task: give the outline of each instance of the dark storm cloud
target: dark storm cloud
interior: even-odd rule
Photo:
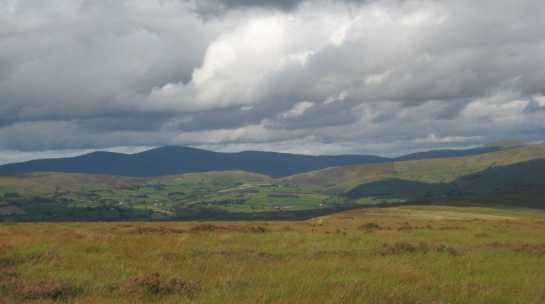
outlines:
[[[277,9],[285,11],[293,10],[299,6],[302,0],[279,0],[275,1],[269,0],[195,0],[197,12],[205,16],[216,15],[232,9],[254,8]]]
[[[277,10],[287,12],[292,11],[300,7],[302,3],[307,2],[304,0],[195,0],[195,11],[199,14],[206,17],[211,17],[221,15],[231,10],[252,9],[256,9]],[[332,2],[336,2],[348,4],[364,4],[369,2],[369,0],[332,0]]]

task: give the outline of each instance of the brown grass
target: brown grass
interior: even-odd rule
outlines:
[[[137,234],[158,234],[162,235],[167,234],[178,234],[187,232],[186,230],[182,229],[178,229],[161,226],[140,226],[135,228],[134,228],[133,232]]]
[[[201,289],[198,283],[187,281],[180,278],[171,278],[169,279],[162,276],[157,272],[140,276],[134,277],[128,280],[128,282],[124,285],[123,290],[130,293],[137,292],[143,292],[150,295],[157,296],[172,294],[175,294],[188,296],[192,296]]]
[[[545,256],[545,244],[516,243],[514,244],[507,243],[493,242],[495,243],[489,243],[487,247],[494,249],[506,249],[518,253],[535,256]]]
[[[303,304],[326,303],[463,303],[474,304],[497,303],[544,303],[545,283],[545,236],[543,232],[545,213],[534,210],[428,207],[404,207],[355,210],[304,221],[112,223],[55,223],[0,225],[0,292],[0,299],[9,304],[93,303],[120,304],[156,303],[164,304],[209,303],[292,303]],[[517,218],[506,223],[505,216]],[[397,230],[410,225],[410,230]]]
[[[387,244],[386,242],[378,252],[379,254],[384,256],[391,255],[416,254],[426,254],[431,252],[438,253],[444,253],[448,254],[452,256],[460,256],[463,252],[461,249],[446,245],[442,244],[430,244],[422,242],[418,243],[400,242],[395,242],[397,243]]]
[[[62,282],[54,281],[29,282],[23,281],[18,281],[15,285],[15,294],[20,297],[26,300],[39,299],[51,299],[56,300],[63,299],[77,295],[77,290],[68,284]]]
[[[190,232],[232,232],[253,233],[264,233],[267,231],[265,227],[259,226],[235,225],[219,225],[204,223],[205,224],[200,224],[193,226],[190,230]]]
[[[385,228],[376,223],[372,222],[368,223],[366,223],[357,227],[361,230],[363,230],[369,232],[380,230],[386,229]]]
[[[516,252],[523,253],[531,255],[541,256],[545,255],[545,244],[522,244],[515,247],[514,246],[514,251]]]
[[[413,225],[408,222],[404,222],[396,229],[399,231],[408,231],[426,229],[432,229],[432,226],[428,224],[422,226],[414,225]]]

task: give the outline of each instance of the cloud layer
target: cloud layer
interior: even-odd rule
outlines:
[[[171,144],[196,146],[221,150],[257,149],[309,153],[368,153],[393,154],[430,148],[471,146],[507,138],[534,141],[545,139],[545,17],[539,0],[453,1],[414,0],[336,1],[155,0],[53,0],[49,1],[17,0],[0,0],[0,150],[32,152],[72,149],[110,149],[116,147],[145,147]]]

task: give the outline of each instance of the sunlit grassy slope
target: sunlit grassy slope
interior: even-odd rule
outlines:
[[[76,191],[90,189],[111,189],[150,184],[196,183],[204,183],[202,182],[217,183],[225,180],[229,180],[235,183],[252,182],[269,182],[273,179],[264,175],[257,174],[240,171],[227,171],[223,172],[193,173],[188,174],[148,178],[143,178],[103,175],[80,174],[74,173],[58,173],[50,172],[34,173],[15,175],[0,176],[0,189],[2,192],[13,191],[17,192],[42,193],[69,191]]]
[[[292,176],[284,179],[285,182],[291,183],[324,191],[345,192],[359,185],[388,178],[395,178],[413,181],[431,183],[446,183],[451,182],[460,177],[481,171],[491,167],[508,165],[531,160],[545,158],[545,145],[527,145],[484,154],[462,157],[396,162],[392,163],[338,167],[321,170]]]
[[[0,224],[0,303],[128,303],[464,303],[545,303],[545,212],[525,209],[501,209],[418,207],[354,210],[304,221],[280,222],[86,223],[38,224]]]

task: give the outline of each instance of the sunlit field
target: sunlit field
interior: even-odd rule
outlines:
[[[395,208],[354,210],[304,221],[282,222],[176,222],[58,223],[0,224],[0,303],[281,303],[545,303],[545,213],[537,210],[428,207]]]

